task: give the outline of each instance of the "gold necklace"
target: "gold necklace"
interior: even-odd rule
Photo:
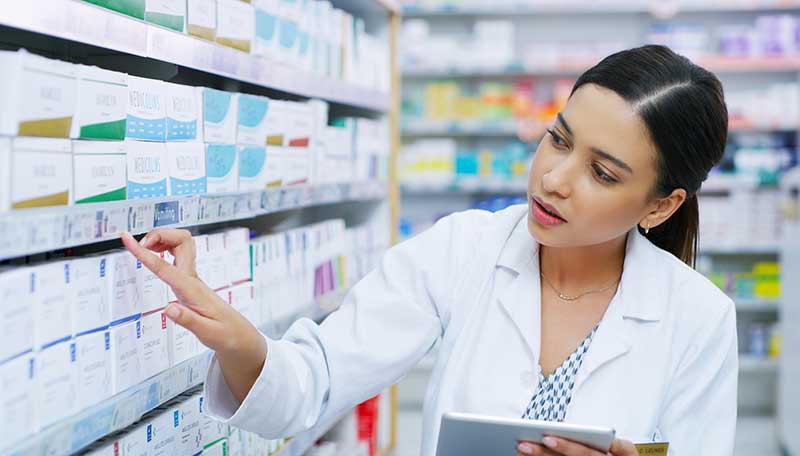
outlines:
[[[549,280],[544,274],[544,273],[540,271],[540,274],[543,279],[558,296],[561,299],[565,301],[575,301],[586,295],[594,293],[598,293],[606,291],[610,289],[618,283],[619,279],[617,279],[609,285],[605,287],[586,291],[575,296],[570,296],[563,293],[556,288]]]

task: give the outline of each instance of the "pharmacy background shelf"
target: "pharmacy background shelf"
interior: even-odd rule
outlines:
[[[13,8],[6,8],[0,16],[0,25],[29,31],[53,37],[87,44],[141,57],[145,57],[260,86],[304,97],[317,98],[335,103],[378,112],[388,112],[391,108],[391,94],[356,86],[334,79],[321,77],[299,71],[258,56],[153,25],[77,0],[41,0],[34,2],[16,2]],[[348,0],[353,4],[379,4],[369,0]],[[392,4],[387,0],[383,0],[383,4]]]
[[[744,298],[739,298],[733,297],[736,306],[737,312],[760,313],[776,313],[780,311],[780,300],[774,299]]]
[[[743,373],[753,373],[774,374],[778,372],[779,360],[774,358],[764,358],[747,355],[739,355],[739,370]]]
[[[15,211],[0,215],[0,260],[116,239],[125,231],[138,235],[157,227],[188,227],[246,219],[272,213],[321,205],[384,199],[388,194],[388,183],[366,181],[357,183],[273,188],[261,191],[218,195],[202,195],[133,200],[72,206],[39,208]]]
[[[468,17],[473,16],[500,16],[523,15],[558,14],[651,14],[659,18],[668,17],[682,13],[709,12],[756,11],[786,11],[800,8],[800,3],[792,1],[786,1],[778,3],[767,1],[754,1],[740,4],[724,4],[709,2],[700,2],[678,5],[674,2],[664,2],[664,5],[645,5],[633,3],[615,2],[568,2],[558,3],[552,2],[537,4],[533,2],[519,2],[515,4],[511,3],[489,7],[477,3],[463,6],[451,5],[440,7],[433,7],[410,4],[403,7],[403,15],[408,18],[421,17],[454,16]]]
[[[208,351],[175,366],[145,381],[90,408],[57,423],[13,446],[5,449],[0,448],[0,454],[12,454],[16,456],[27,456],[42,455],[55,456],[75,454],[99,439],[129,426],[137,421],[147,413],[185,392],[202,384],[205,378],[213,352]],[[301,318],[309,318],[319,322],[339,307],[347,293],[345,290],[332,292],[319,298],[316,302],[302,308],[296,313],[260,328],[266,334],[271,337],[280,337],[293,322]]]

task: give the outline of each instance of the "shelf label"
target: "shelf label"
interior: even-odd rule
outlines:
[[[178,224],[180,220],[179,216],[180,212],[179,201],[165,201],[167,202],[156,203],[154,206],[154,210],[153,227],[159,227]]]

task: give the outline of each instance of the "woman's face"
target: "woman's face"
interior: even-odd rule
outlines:
[[[644,123],[629,104],[613,91],[588,83],[575,92],[558,118],[539,145],[532,164],[528,182],[529,202],[528,228],[531,233],[541,244],[552,247],[580,247],[600,244],[619,238],[640,222],[653,209],[652,190],[657,182],[656,151],[648,136]]]

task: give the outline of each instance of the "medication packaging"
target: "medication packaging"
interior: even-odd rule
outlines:
[[[0,420],[3,424],[0,428],[0,439],[5,443],[12,444],[23,439],[36,431],[35,413],[36,375],[35,361],[32,354],[26,354],[0,363]]]
[[[127,193],[128,199],[150,198],[167,196],[168,192],[167,184],[168,174],[167,151],[164,143],[136,141],[127,141],[127,168],[128,184]]]
[[[167,326],[167,316],[160,310],[141,316],[141,338],[139,342],[139,354],[142,380],[146,379],[166,370],[171,366],[170,359],[169,342]]]
[[[295,66],[298,62],[299,31],[300,9],[298,0],[278,0],[279,18],[279,39],[278,59],[280,62]]]
[[[262,323],[261,318],[261,313],[257,307],[256,307],[253,284],[248,282],[231,287],[229,292],[231,304],[231,306],[235,309],[254,325],[259,325]]]
[[[254,32],[253,53],[276,61],[279,47],[278,40],[278,29],[279,25],[278,8],[278,0],[254,0],[255,28]]]
[[[263,189],[267,187],[268,181],[266,162],[266,150],[265,146],[246,145],[244,146],[238,146],[239,156],[239,191],[251,191]]]
[[[205,147],[203,143],[197,142],[183,142],[179,143],[169,143],[166,145],[169,167],[169,195],[189,195],[201,193],[206,193],[207,185],[206,168]]]
[[[200,353],[200,343],[196,337],[190,331],[175,323],[171,320],[167,319],[167,326],[169,341],[170,354],[173,365],[177,365],[192,358]]]
[[[76,204],[125,200],[127,196],[127,159],[126,155],[127,143],[123,141],[87,141],[77,140],[72,143],[74,180],[73,185],[73,199]]]
[[[97,67],[81,65],[78,71],[79,78],[77,102],[74,119],[72,123],[71,138],[109,140],[123,140],[125,136],[128,95],[127,82],[127,74],[103,69]]]
[[[72,165],[71,144],[69,140],[59,139],[19,137],[12,139],[11,176],[11,209],[67,205],[70,203],[72,187]]]
[[[162,86],[166,103],[166,141],[179,141],[183,140],[187,141],[202,140],[202,135],[198,131],[199,121],[201,114],[200,102],[197,98],[198,93],[195,87],[164,82]]]
[[[207,193],[226,193],[238,191],[239,174],[238,169],[238,157],[236,145],[230,144],[206,144],[206,151]]]
[[[71,333],[75,336],[107,327],[110,322],[111,314],[110,293],[109,289],[111,284],[107,257],[102,255],[77,258],[71,261],[71,268],[72,294],[69,300],[72,307],[71,313],[73,320]]]
[[[77,360],[76,387],[76,411],[85,409],[112,396],[112,369],[110,332],[106,329],[78,336],[74,342]]]
[[[141,273],[139,272],[142,268],[135,257],[126,251],[120,251],[107,254],[107,271],[109,275],[110,315],[109,319],[112,325],[117,324],[137,318],[141,312]]]
[[[206,241],[208,260],[208,265],[207,276],[203,279],[211,289],[219,290],[230,285],[231,282],[228,275],[226,258],[227,253],[225,249],[225,232],[210,233],[206,237]]]
[[[245,228],[235,228],[224,231],[224,241],[225,257],[227,261],[227,269],[230,282],[235,285],[241,283],[251,280],[250,241],[249,229]]]
[[[85,0],[91,3],[98,5],[141,20],[144,20],[145,16],[145,0]]]
[[[128,76],[128,104],[126,120],[126,139],[133,139],[147,141],[164,141],[166,137],[166,109],[163,90],[163,85],[162,81],[132,76]]]
[[[0,213],[6,212],[11,209],[11,142],[10,138],[6,138],[0,137]]]
[[[0,134],[26,136],[40,136],[58,138],[69,138],[76,107],[78,73],[77,66],[63,61],[49,59],[21,50],[17,52],[4,51],[0,53],[0,65],[3,69],[2,84],[0,88],[0,98],[3,102],[0,112]]]
[[[267,115],[270,100],[268,98],[252,95],[240,94],[238,98],[238,120],[237,143],[245,145],[258,145],[265,146],[267,143],[267,135],[268,131],[267,120]]]
[[[17,267],[0,270],[0,319],[0,363],[10,358],[31,350],[34,345],[34,313],[31,299],[35,286],[32,268]]]
[[[137,260],[137,270],[139,274],[139,283],[141,287],[141,312],[145,313],[164,308],[168,302],[168,286],[149,269],[143,266],[141,262]],[[155,255],[163,258],[163,254],[152,252]]]
[[[141,367],[139,353],[139,342],[141,338],[141,321],[138,319],[126,322],[109,328],[110,333],[112,377],[112,394],[116,394],[126,390],[141,382]]]
[[[187,0],[187,19],[188,23],[187,30],[189,34],[198,37],[211,41],[215,40],[217,15],[216,8],[216,0]]]
[[[255,16],[253,6],[248,3],[237,0],[218,0],[217,7],[217,18],[216,41],[217,43],[237,49],[249,53],[251,49],[255,31]]]
[[[200,425],[201,415],[199,402],[200,396],[196,395],[177,405],[179,428],[178,446],[176,454],[185,455],[194,455],[202,451],[202,447],[200,437]]]
[[[145,21],[156,24],[182,33],[185,29],[186,13],[186,0],[146,0],[145,7]]]
[[[162,413],[154,417],[147,425],[147,435],[148,443],[151,449],[150,456],[171,456],[183,453],[176,453],[179,441],[179,420],[176,420],[174,415]]]
[[[48,345],[70,338],[72,332],[71,305],[68,298],[71,294],[71,263],[67,261],[44,263],[34,266],[30,284],[33,291],[30,303],[34,309],[34,344],[36,349],[42,349]]]
[[[77,369],[75,345],[72,341],[64,341],[43,349],[35,353],[36,365],[36,377],[35,414],[38,426],[44,428],[74,413],[76,403]]]
[[[225,143],[232,144],[236,142],[237,119],[238,109],[237,105],[238,95],[230,92],[207,88],[196,88],[199,94],[198,99],[202,99],[203,127],[204,141],[207,143]]]

